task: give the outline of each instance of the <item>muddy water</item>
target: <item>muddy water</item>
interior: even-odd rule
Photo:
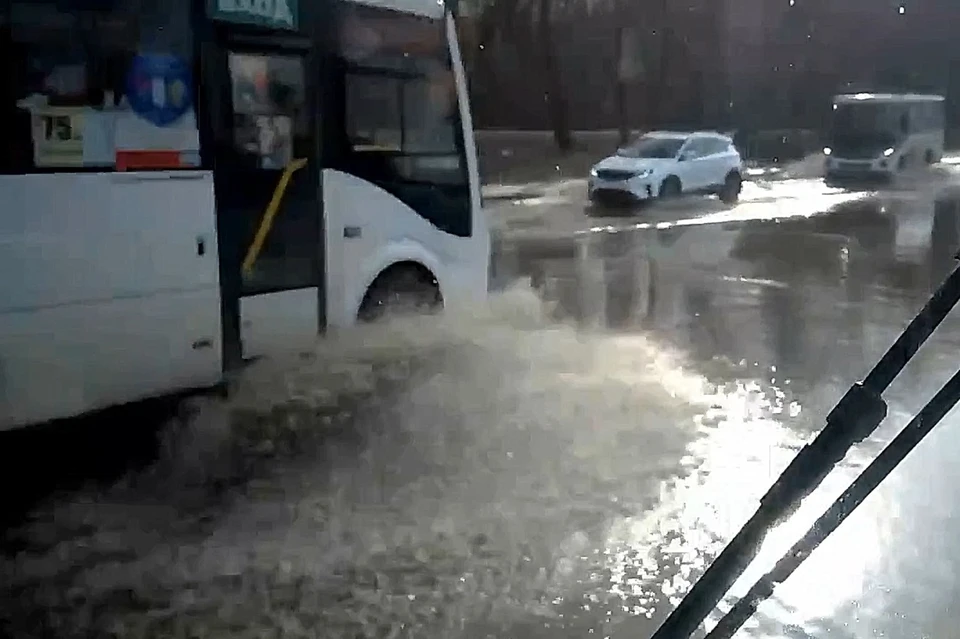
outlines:
[[[845,207],[775,226],[752,223],[594,233],[574,241],[530,241],[499,253],[508,273],[529,275],[545,303],[523,285],[504,289],[486,306],[461,315],[404,322],[329,336],[310,357],[292,356],[259,366],[238,382],[230,401],[200,400],[168,428],[161,460],[109,488],[70,493],[38,508],[7,545],[18,550],[0,562],[0,623],[9,636],[122,637],[646,637],[755,507],[758,496],[817,427],[826,409],[885,347],[947,265],[935,238],[948,236],[920,228],[931,213],[916,203],[851,202]],[[747,631],[752,636],[872,637],[884,633],[942,636],[955,587],[948,533],[953,516],[951,423],[947,425],[763,607]],[[783,548],[891,435],[889,427],[850,457],[795,519],[777,530],[738,592]],[[947,372],[958,334],[954,323],[893,391],[890,411],[900,424]]]
[[[272,362],[250,372],[227,404],[206,399],[186,419],[171,427],[165,456],[152,470],[133,475],[111,489],[72,496],[36,511],[18,536],[21,552],[1,564],[6,602],[2,615],[14,636],[36,636],[42,627],[59,636],[262,636],[358,636],[468,636],[478,624],[549,613],[568,586],[580,554],[596,540],[613,514],[645,512],[657,501],[660,480],[673,474],[708,402],[701,379],[677,366],[673,352],[642,336],[618,343],[548,319],[530,291],[509,290],[473,314],[393,324],[385,329],[344,333],[325,341],[312,358]]]

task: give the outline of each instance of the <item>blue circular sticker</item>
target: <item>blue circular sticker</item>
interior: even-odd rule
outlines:
[[[168,54],[140,54],[133,59],[126,80],[127,97],[133,112],[158,127],[165,127],[174,123],[186,114],[191,108],[193,99],[191,72],[189,67],[181,58]]]

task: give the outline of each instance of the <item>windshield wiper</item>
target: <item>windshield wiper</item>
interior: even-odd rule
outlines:
[[[960,299],[960,267],[956,267],[863,381],[853,385],[827,417],[825,425],[815,439],[801,450],[760,501],[757,511],[718,556],[651,639],[686,639],[695,632],[756,556],[767,532],[796,511],[802,500],[812,492],[852,447],[874,432],[887,414],[887,406],[881,396]],[[734,606],[709,635],[709,639],[725,639],[731,636],[755,610],[760,601],[770,596],[775,585],[790,575],[819,543],[831,533],[901,461],[960,399],[960,376],[958,372],[828,510],[800,542]]]
[[[786,580],[811,554],[873,491],[903,460],[960,400],[960,370],[950,379],[907,425],[808,530],[806,534],[775,564],[774,568],[755,583],[744,597],[740,599],[707,635],[705,639],[729,639],[756,611],[760,603],[771,596],[776,585]]]

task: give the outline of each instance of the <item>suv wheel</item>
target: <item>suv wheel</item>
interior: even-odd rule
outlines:
[[[728,204],[733,204],[737,202],[742,188],[742,179],[739,173],[732,172],[727,175],[719,193],[719,197],[722,202]]]
[[[662,183],[659,189],[658,195],[659,199],[669,199],[677,197],[682,193],[682,186],[678,178],[674,176],[668,176]]]

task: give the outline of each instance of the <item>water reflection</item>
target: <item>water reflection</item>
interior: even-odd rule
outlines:
[[[714,408],[703,417],[701,437],[688,448],[682,476],[664,484],[656,510],[629,514],[610,523],[601,551],[580,571],[580,595],[567,599],[563,627],[583,626],[614,637],[647,637],[756,507],[758,499],[806,440],[822,426],[822,418],[848,385],[864,374],[952,266],[960,235],[960,197],[949,191],[917,197],[870,197],[844,203],[822,214],[773,223],[756,222],[663,229],[639,228],[593,236],[579,266],[605,287],[603,302],[576,308],[616,330],[645,327],[683,347],[715,384]],[[945,531],[955,525],[960,484],[949,420],[762,606],[743,631],[754,638],[809,637],[944,636],[956,593],[957,549]],[[793,544],[931,392],[952,362],[960,323],[948,320],[936,343],[925,349],[890,393],[891,417],[878,434],[850,455],[791,520],[772,531],[758,559],[734,587],[722,613]]]
[[[930,252],[929,256],[930,264],[930,288],[937,286],[940,282],[954,266],[956,257],[960,248],[960,190],[948,192],[944,197],[935,198],[933,209],[933,221],[931,225]]]
[[[689,318],[689,343],[691,349],[699,359],[710,359],[720,352],[723,344],[728,343],[730,338],[724,315],[715,311],[716,295],[715,290],[694,285],[684,288],[686,302],[684,311]]]

